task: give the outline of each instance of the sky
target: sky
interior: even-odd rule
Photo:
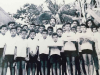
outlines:
[[[14,13],[16,13],[17,9],[18,9],[24,5],[24,4],[28,3],[32,3],[38,5],[40,5],[44,3],[46,1],[44,0],[0,0],[0,7],[7,12],[9,12],[13,14]],[[76,0],[64,0],[68,2],[66,3],[69,3],[74,1]],[[60,1],[62,1],[62,0],[58,0]],[[57,1],[59,1],[57,0],[55,0]]]

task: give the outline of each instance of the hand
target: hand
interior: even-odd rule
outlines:
[[[40,60],[39,56],[37,60],[40,61]]]
[[[16,60],[16,56],[14,56],[14,60]]]
[[[29,58],[27,57],[24,59],[27,61],[29,61]]]
[[[90,40],[87,38],[85,38],[85,42],[88,42]]]
[[[83,38],[79,38],[81,39],[79,40],[83,42],[85,40]]]
[[[16,62],[14,62],[13,65],[13,67],[16,66]]]

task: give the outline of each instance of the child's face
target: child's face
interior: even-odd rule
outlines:
[[[71,24],[75,27],[77,26],[77,22],[75,21]]]
[[[36,25],[35,30],[39,30],[39,26],[37,26]]]
[[[7,31],[7,27],[2,27],[1,32],[3,34],[5,34]]]
[[[53,31],[53,30],[49,28],[48,30],[48,34],[51,35],[52,35]]]
[[[47,24],[47,20],[43,20],[42,23],[43,25]]]
[[[32,30],[33,29],[34,30],[35,29],[35,25],[30,25],[29,29]]]
[[[11,31],[11,35],[15,36],[16,34],[16,29],[12,29]]]
[[[97,32],[97,29],[95,28],[93,28],[93,33]]]
[[[77,32],[81,33],[81,27],[79,26],[77,26]]]
[[[41,34],[44,29],[44,27],[40,27],[39,30],[39,31]]]
[[[21,32],[21,28],[19,26],[17,29],[17,33],[20,33]]]
[[[15,26],[14,24],[10,24],[9,27],[10,29]]]
[[[65,25],[62,29],[63,29],[63,32],[67,32],[66,31]]]
[[[86,31],[86,27],[85,26],[81,26],[81,31],[84,32]]]
[[[25,26],[22,28],[28,30],[28,26]]]
[[[60,38],[62,35],[62,31],[61,30],[57,30],[57,33]]]
[[[55,23],[55,19],[51,19],[50,21],[50,25],[53,26],[55,26],[56,22]]]
[[[88,21],[88,26],[91,27],[92,26],[92,22],[90,21]]]
[[[72,28],[72,30],[71,28],[72,32],[76,33],[76,28]]]
[[[30,34],[30,38],[34,38],[35,36],[35,32],[31,32]]]
[[[58,37],[58,36],[56,35],[52,37],[55,43],[56,41],[57,43]]]
[[[44,39],[46,39],[48,34],[46,33],[48,32],[43,32],[42,35]]]
[[[65,27],[66,31],[70,31],[71,29],[70,24],[69,24],[65,25]]]
[[[22,31],[21,33],[21,37],[24,39],[25,39],[27,34],[26,31]]]

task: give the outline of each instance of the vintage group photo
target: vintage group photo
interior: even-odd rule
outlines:
[[[100,75],[100,0],[0,0],[0,75]]]

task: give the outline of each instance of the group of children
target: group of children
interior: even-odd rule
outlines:
[[[99,44],[100,44],[99,40],[100,32],[100,27],[96,27],[93,23],[94,22],[90,19],[84,24],[79,25],[77,20],[73,21],[73,23],[67,23],[63,25],[57,25],[55,24],[56,22],[54,18],[53,17],[50,21],[50,25],[40,25],[31,24],[29,28],[27,25],[22,26],[16,26],[15,22],[9,22],[8,25],[2,25],[0,28],[0,71],[0,75],[6,75],[7,71],[7,67],[10,66],[10,74],[13,75],[17,74],[15,75],[37,75],[52,75],[50,74],[57,75],[93,75],[94,68],[94,66],[96,70],[96,74],[99,75],[98,56],[100,54],[99,50],[100,50]]]

